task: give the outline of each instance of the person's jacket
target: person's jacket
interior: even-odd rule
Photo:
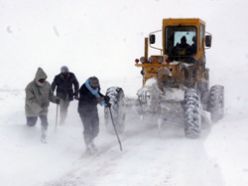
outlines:
[[[73,96],[77,96],[78,94],[79,84],[74,74],[70,72],[66,74],[61,73],[55,76],[55,77],[52,83],[52,90],[53,92],[56,88],[56,95],[60,98],[64,100],[67,98],[70,100],[73,100]],[[74,90],[73,88],[74,85]]]
[[[78,112],[83,114],[87,114],[93,112],[97,112],[97,104],[101,102],[104,99],[100,99],[104,97],[100,92],[100,90],[99,88],[98,93],[100,97],[97,97],[91,93],[89,89],[87,88],[86,83],[84,83],[79,90],[79,97]]]
[[[35,79],[31,82],[29,83],[25,89],[26,94],[25,105],[25,112],[27,117],[35,117],[41,115],[46,115],[48,111],[49,102],[51,101],[55,103],[56,103],[57,99],[53,94],[49,82],[45,81],[41,84],[39,84],[39,80],[41,79],[45,79],[48,77],[45,73],[42,68],[38,68],[37,73],[36,71]]]

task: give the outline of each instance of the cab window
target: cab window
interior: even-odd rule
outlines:
[[[192,26],[170,26],[166,28],[166,33],[165,31],[166,36],[165,37],[166,39],[165,44],[166,42],[166,48],[165,46],[166,51],[169,55],[170,56],[191,56],[196,53],[196,27]]]

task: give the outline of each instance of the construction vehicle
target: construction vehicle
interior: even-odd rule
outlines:
[[[144,45],[144,56],[135,60],[135,66],[141,68],[141,74],[143,78],[142,83],[142,88],[137,91],[138,98],[136,104],[141,115],[152,115],[162,119],[160,122],[163,122],[163,117],[183,117],[185,135],[192,138],[199,137],[201,133],[204,112],[209,112],[213,122],[220,120],[224,114],[224,87],[221,85],[215,85],[209,88],[209,70],[206,66],[205,50],[211,47],[212,38],[211,34],[205,31],[206,23],[202,20],[197,18],[183,19],[177,19],[170,18],[162,20],[162,29],[149,34],[149,37],[145,38]],[[116,124],[123,132],[125,118],[124,109],[127,105],[124,101],[128,100],[124,95],[122,88],[118,87],[112,87],[107,90],[107,95],[111,97],[112,108],[115,116]],[[157,47],[157,37],[159,32],[161,35],[162,43],[162,47]],[[159,55],[149,55],[148,49],[159,50]],[[108,124],[109,117],[106,111],[105,114],[106,121]]]

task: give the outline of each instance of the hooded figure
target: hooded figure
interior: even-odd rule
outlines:
[[[46,135],[45,133],[48,125],[47,118],[48,108],[50,100],[51,101],[58,104],[59,103],[59,99],[53,95],[50,84],[46,81],[47,77],[46,73],[44,72],[42,68],[38,68],[34,80],[28,84],[25,90],[26,93],[25,110],[27,121],[27,125],[31,127],[31,126],[35,126],[35,125],[39,116],[40,120],[41,118],[42,132],[42,139],[45,139]]]
[[[76,97],[77,99],[78,95],[79,84],[75,75],[73,74],[75,73],[70,72],[67,66],[62,66],[61,69],[61,73],[60,73],[57,75],[55,77],[52,83],[52,91],[55,91],[56,88],[56,94],[60,99],[60,124],[63,124],[67,115],[68,109],[71,100],[72,101],[74,96],[75,99]]]
[[[94,138],[98,135],[99,131],[99,121],[97,105],[98,103],[102,105],[107,107],[110,106],[109,99],[109,97],[104,95],[100,93],[100,86],[98,78],[93,76],[88,79],[81,87],[79,91],[79,98],[78,111],[82,122],[84,127],[84,139],[88,153],[92,153],[97,150],[93,142]]]

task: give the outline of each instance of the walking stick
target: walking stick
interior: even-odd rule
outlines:
[[[56,112],[55,125],[55,132],[57,130],[58,122],[58,116],[59,108],[59,104],[57,104],[56,107]]]
[[[112,122],[116,136],[120,147],[120,151],[124,150],[122,148],[122,146],[121,141],[118,134],[115,123],[114,122],[112,112],[110,107],[108,107],[109,109],[110,114]]]

